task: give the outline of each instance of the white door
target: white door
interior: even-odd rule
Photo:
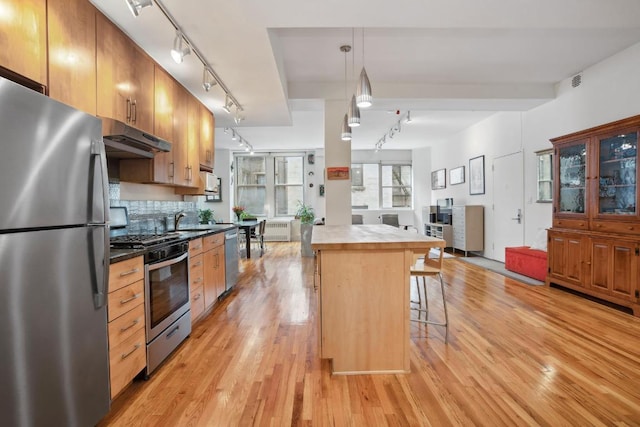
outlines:
[[[524,241],[524,222],[523,211],[524,196],[523,173],[524,166],[522,152],[494,158],[493,165],[494,223],[493,259],[503,262],[505,261],[505,247],[522,246]]]

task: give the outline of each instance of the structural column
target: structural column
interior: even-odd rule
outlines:
[[[324,133],[325,171],[325,219],[327,225],[344,225],[351,224],[351,179],[337,180],[327,180],[326,169],[333,167],[351,167],[351,141],[341,141],[341,127],[343,118],[346,111],[346,100],[339,101],[325,101]]]

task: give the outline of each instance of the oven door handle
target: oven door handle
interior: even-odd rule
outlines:
[[[159,263],[151,264],[148,265],[148,268],[151,272],[151,270],[155,270],[171,265],[178,263],[188,258],[188,252],[187,252],[182,255],[178,257],[167,260]]]

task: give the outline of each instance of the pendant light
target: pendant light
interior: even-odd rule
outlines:
[[[342,122],[341,133],[341,139],[344,141],[350,141],[352,138],[351,130],[348,121],[348,114],[345,114]],[[345,100],[347,100],[347,53],[351,51],[351,46],[347,45],[340,46],[340,51],[344,53],[345,61]]]
[[[348,127],[356,127],[360,126],[360,112],[358,107],[356,101],[355,95],[353,95],[348,109]],[[352,74],[354,74],[355,62],[354,53],[352,53]],[[354,41],[354,29],[352,29],[352,44]]]
[[[348,124],[348,117],[345,113],[342,125],[341,135],[341,139],[344,141],[350,141],[352,138],[351,129],[349,125]]]
[[[356,103],[356,98],[353,94],[349,107],[348,112],[348,127],[356,127],[360,126],[360,112],[358,107]]]
[[[364,66],[364,27],[362,30],[362,59],[363,67],[360,76],[358,84],[356,90],[356,97],[355,95],[357,106],[360,108],[367,108],[371,106],[373,101],[371,86],[366,70]]]

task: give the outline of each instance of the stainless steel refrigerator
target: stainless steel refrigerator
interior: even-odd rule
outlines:
[[[106,300],[109,260],[108,193],[105,152],[102,141],[100,120],[0,77],[0,426],[93,426],[110,410]]]

